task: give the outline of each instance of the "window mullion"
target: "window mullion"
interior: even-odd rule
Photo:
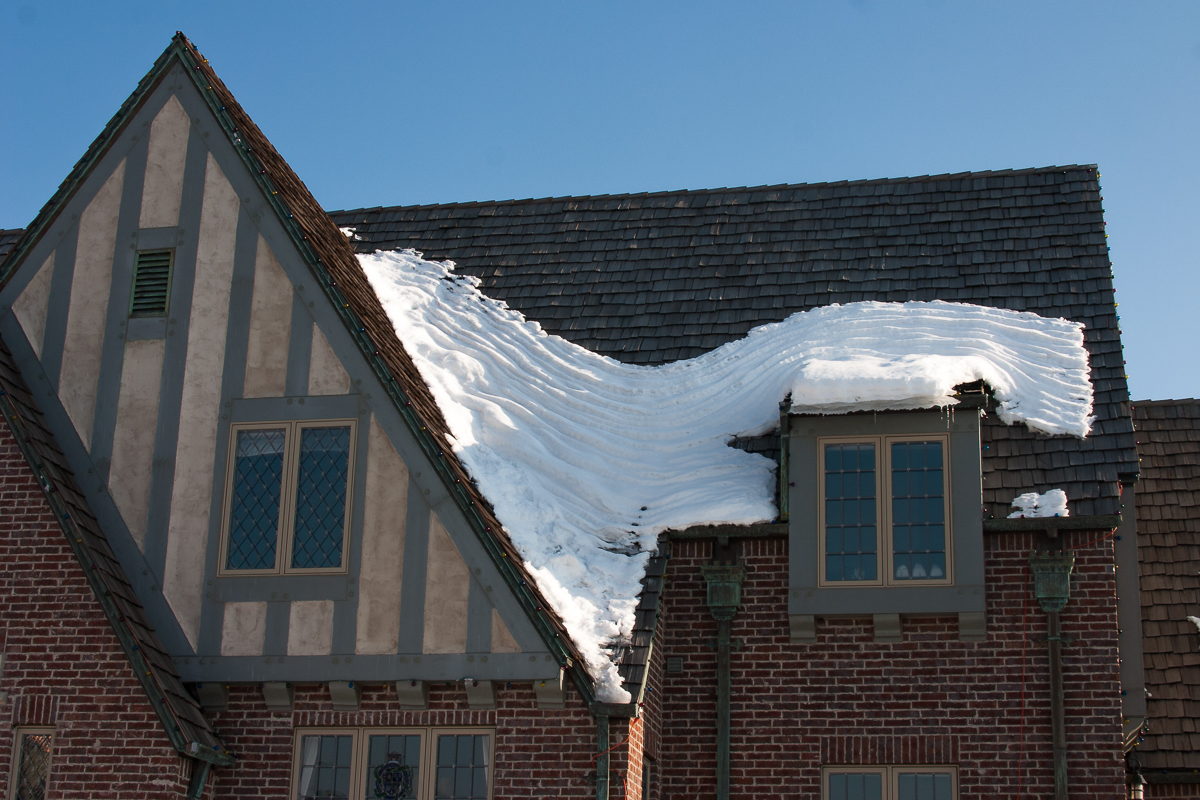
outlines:
[[[894,546],[892,524],[892,508],[893,504],[891,467],[892,467],[890,450],[892,437],[880,437],[879,458],[881,475],[880,479],[882,488],[880,517],[881,543],[883,567],[883,585],[888,586],[894,585]]]
[[[280,542],[279,553],[280,563],[277,571],[284,574],[290,571],[292,556],[292,545],[298,480],[300,427],[298,422],[286,422],[284,485],[281,500]]]

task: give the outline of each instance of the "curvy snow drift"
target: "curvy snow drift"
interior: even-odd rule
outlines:
[[[600,701],[629,702],[608,648],[630,632],[648,554],[661,531],[697,524],[747,524],[775,519],[773,461],[726,446],[731,437],[763,434],[778,426],[778,404],[790,391],[796,413],[844,413],[851,410],[925,408],[954,405],[953,386],[983,379],[999,399],[1001,420],[1050,434],[1087,435],[1093,399],[1081,324],[1019,312],[942,302],[859,303],[800,312],[696,358],[655,367],[623,364],[551,335],[504,304],[481,295],[476,278],[454,274],[454,264],[428,262],[412,251],[360,255],[362,266],[448,422],[455,451],[490,502],[545,596],[562,618],[596,681]]]

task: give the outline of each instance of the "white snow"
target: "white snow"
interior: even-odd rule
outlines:
[[[1192,616],[1188,616],[1187,619],[1194,624],[1200,633],[1200,617]]]
[[[478,292],[476,278],[454,274],[452,263],[432,263],[409,250],[359,256],[362,266],[451,427],[453,448],[490,502],[542,592],[561,616],[595,680],[601,701],[628,702],[609,649],[630,633],[646,561],[660,531],[698,524],[746,524],[775,519],[773,461],[726,445],[732,436],[763,434],[778,427],[778,403],[791,391],[796,412],[839,413],[859,409],[904,409],[954,405],[953,385],[983,379],[997,395],[1000,417],[1046,433],[1085,436],[1089,430],[1092,396],[1080,324],[1023,313],[941,302],[859,303],[798,313],[694,359],[653,367],[622,364],[545,333],[539,324]]]
[[[1064,491],[1060,489],[1053,489],[1041,494],[1034,492],[1021,494],[1012,501],[1011,506],[1016,510],[1009,514],[1009,518],[1068,517],[1069,513],[1067,506],[1068,499]]]

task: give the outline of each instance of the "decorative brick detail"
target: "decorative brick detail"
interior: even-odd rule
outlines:
[[[49,797],[86,797],[143,800],[182,797],[187,787],[187,775],[105,617],[6,424],[0,421],[0,638],[4,643],[4,667],[0,679],[0,691],[8,694],[9,702],[0,706],[0,787],[7,788],[12,760],[13,728],[21,724],[55,727]]]

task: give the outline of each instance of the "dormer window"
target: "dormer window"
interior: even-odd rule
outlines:
[[[233,425],[220,564],[222,574],[342,572],[346,567],[345,549],[350,519],[348,488],[352,483],[355,420]]]
[[[821,461],[818,517],[821,534],[821,584],[833,586],[864,585],[913,585],[923,583],[945,583],[951,581],[950,525],[946,435],[917,436],[823,437],[817,442]]]

